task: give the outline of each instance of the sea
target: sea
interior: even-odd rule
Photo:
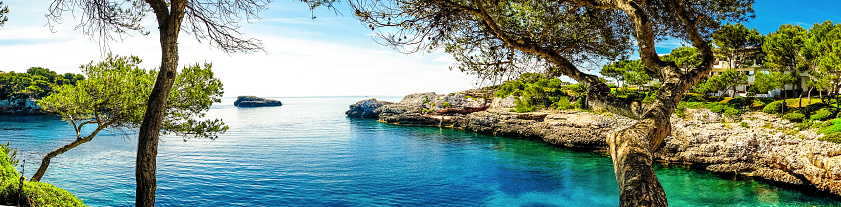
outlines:
[[[158,146],[156,206],[584,206],[618,206],[619,194],[610,157],[602,152],[578,151],[552,146],[540,141],[487,135],[455,129],[390,125],[371,119],[348,117],[344,114],[350,104],[369,97],[278,97],[285,105],[278,107],[240,108],[233,106],[234,98],[223,98],[223,102],[212,106],[207,118],[221,118],[231,129],[216,139],[187,139],[175,136],[163,136]],[[101,133],[93,140],[54,158],[42,181],[67,190],[81,199],[89,206],[134,206],[135,176],[136,132],[129,130],[113,130]],[[818,193],[777,186],[747,178],[737,178],[696,170],[686,166],[658,164],[655,168],[671,206],[841,206],[841,202]],[[0,119],[0,141],[18,149],[18,159],[25,160],[16,168],[29,178],[35,172],[43,155],[76,139],[71,125],[54,116],[2,115]],[[381,100],[399,101],[401,97],[377,97]]]

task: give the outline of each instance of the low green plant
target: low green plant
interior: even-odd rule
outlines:
[[[515,107],[514,111],[520,113],[530,112],[534,110],[534,106],[526,99],[522,99],[518,97],[515,100]]]
[[[422,113],[427,113],[429,110],[430,109],[424,108],[422,109]]]
[[[781,118],[788,120],[792,122],[802,122],[804,119],[805,117],[806,116],[798,112],[792,112],[787,114],[786,114]]]
[[[741,112],[740,110],[733,108],[728,107],[723,113],[723,115],[730,116],[735,116],[740,114]]]
[[[557,110],[561,110],[574,109],[574,107],[569,101],[566,97],[561,97],[556,103],[556,108]]]
[[[835,119],[826,122],[822,125],[820,130],[817,131],[824,134],[831,134],[841,132],[841,119]]]
[[[13,165],[19,161],[12,156],[16,154],[16,149],[9,148],[8,144],[0,145],[0,204],[5,205],[34,206],[85,206],[82,201],[64,189],[58,188],[51,184],[38,182],[23,181],[22,186],[20,176]]]
[[[834,143],[839,144],[841,144],[841,132],[835,132],[837,133],[828,134],[820,138],[817,139],[820,141],[825,141]]]
[[[744,122],[740,122],[740,126],[744,128],[749,128],[749,127],[748,123]]]
[[[785,109],[786,105],[781,101],[775,101],[768,104],[763,108],[763,112],[770,114],[779,114]]]
[[[442,104],[444,108],[451,108],[451,104],[449,102],[445,102]]]
[[[677,106],[675,110],[675,114],[679,117],[681,118],[685,118],[686,116],[685,111],[687,107],[687,103],[685,102],[680,102]]]
[[[586,110],[591,108],[586,100],[587,98],[587,96],[580,96],[576,101],[575,105],[573,106],[577,109],[581,109]]]
[[[833,113],[827,108],[821,108],[812,114],[810,118],[812,120],[816,120],[823,121],[828,119],[831,117]]]
[[[705,104],[701,102],[689,102],[687,105],[687,107],[691,109],[695,109],[704,108],[705,106]]]

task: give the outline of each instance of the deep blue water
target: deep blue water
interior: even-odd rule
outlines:
[[[232,105],[233,99],[227,98],[211,108],[210,117],[225,119],[231,129],[216,140],[200,139],[184,140],[178,137],[165,137],[159,147],[157,206],[617,206],[618,192],[610,158],[603,154],[591,152],[577,152],[550,146],[541,142],[488,136],[464,131],[426,127],[408,127],[383,124],[370,119],[348,118],[343,114],[348,105],[365,97],[325,97],[321,98],[280,98],[285,106],[266,108],[237,108]],[[136,135],[121,136],[116,132],[109,132],[54,159],[47,173],[42,180],[68,190],[92,206],[133,206]],[[672,206],[839,206],[840,202],[750,180],[742,181],[724,179],[713,174],[679,167],[657,166],[657,172]],[[43,154],[71,141],[75,137],[72,128],[58,118],[47,116],[0,116],[0,142],[8,141],[20,150],[19,159],[26,159],[26,176],[31,176]]]

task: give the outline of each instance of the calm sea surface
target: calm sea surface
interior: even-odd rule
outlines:
[[[259,108],[237,108],[232,105],[234,99],[228,98],[211,109],[208,116],[222,119],[229,124],[230,130],[216,140],[163,137],[159,147],[157,202],[159,206],[589,206],[617,206],[619,197],[610,157],[597,153],[572,151],[533,141],[488,136],[469,132],[429,127],[408,127],[383,124],[370,119],[347,118],[344,114],[349,105],[365,97],[329,97],[325,98],[278,98],[285,104],[281,107]],[[99,135],[94,140],[53,159],[51,167],[42,180],[68,190],[92,206],[133,206],[136,135],[120,136],[116,131]],[[672,206],[840,206],[841,202],[753,181],[729,180],[709,173],[679,167],[657,166],[657,172]],[[48,116],[0,116],[0,142],[9,142],[20,150],[18,158],[26,160],[25,175],[31,176],[45,153],[72,141],[74,134],[72,127],[57,118]],[[380,100],[400,101],[395,97]]]

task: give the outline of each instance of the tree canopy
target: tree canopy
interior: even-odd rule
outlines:
[[[158,71],[141,69],[137,65],[142,61],[137,57],[133,56],[127,57],[110,55],[96,65],[92,62],[81,68],[87,79],[79,81],[76,85],[64,85],[56,88],[54,93],[37,102],[44,110],[58,115],[73,126],[77,136],[75,141],[45,155],[40,168],[31,179],[35,181],[40,180],[50,163],[50,159],[79,145],[91,141],[101,130],[113,130],[117,131],[136,130],[142,123],[146,109],[145,102],[152,90]],[[218,103],[223,93],[222,83],[212,75],[211,64],[195,65],[183,68],[177,78],[169,99],[161,133],[178,135],[187,138],[205,138],[215,139],[218,133],[224,133],[228,128],[220,119],[202,120],[212,103]],[[82,134],[90,130],[84,126],[96,127],[88,134]]]
[[[760,34],[756,28],[750,29],[740,23],[732,24],[728,23],[713,33],[713,41],[718,47],[718,53],[722,55],[730,64],[730,68],[738,68],[745,64],[753,64],[753,54],[761,50],[761,47],[764,40],[764,35]]]
[[[620,206],[652,206],[667,205],[665,195],[651,167],[654,151],[671,131],[669,118],[683,94],[711,71],[714,58],[710,38],[723,22],[739,22],[753,17],[752,0],[699,0],[689,3],[682,0],[656,0],[652,1],[616,0],[523,1],[515,0],[490,1],[418,0],[351,0],[351,6],[362,23],[377,32],[383,43],[403,52],[443,49],[456,58],[455,68],[483,77],[505,77],[509,74],[522,74],[524,70],[543,70],[553,76],[566,75],[579,82],[587,92],[589,99],[598,107],[613,113],[640,120],[634,126],[624,129],[608,140],[620,191]],[[621,98],[611,93],[611,89],[596,76],[583,71],[601,62],[627,58],[632,50],[637,50],[644,68],[663,84],[658,87],[656,97],[649,103]],[[701,63],[697,68],[683,72],[672,62],[663,61],[655,51],[657,40],[674,39],[689,43],[699,51]]]
[[[3,3],[4,2],[0,1],[0,26],[3,26],[8,19],[9,18],[5,16],[9,13],[9,11],[8,6],[3,5]]]
[[[73,85],[78,81],[84,79],[84,75],[71,73],[58,74],[54,71],[45,68],[37,67],[30,67],[26,73],[17,73],[13,72],[5,73],[0,73],[0,100],[9,99],[20,101],[24,99],[40,99],[52,93],[54,87],[68,84]]]

